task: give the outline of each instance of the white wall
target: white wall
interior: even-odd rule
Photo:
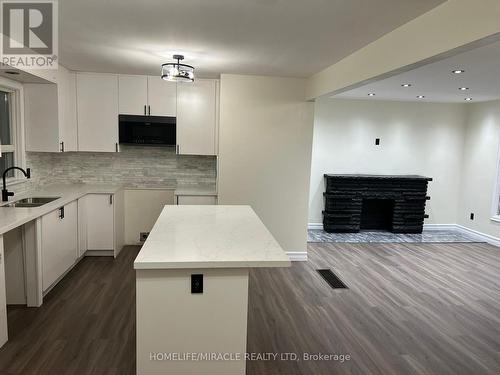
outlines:
[[[324,182],[323,173],[405,174],[418,174],[434,178],[428,187],[431,198],[428,202],[426,211],[430,216],[426,223],[450,224],[456,222],[460,189],[459,189],[465,127],[465,114],[466,106],[461,104],[440,104],[395,102],[368,100],[338,100],[323,98],[316,101],[311,176],[309,223],[322,223]],[[375,146],[375,138],[380,138],[381,146]]]
[[[477,231],[500,238],[500,223],[491,220],[493,203],[493,193],[495,188],[498,164],[500,137],[500,101],[488,102],[471,104],[468,108],[467,128],[465,136],[465,144],[460,203],[458,219],[458,224],[462,225]],[[470,220],[470,212],[475,214],[474,220]]]
[[[306,252],[308,199],[312,138],[314,104],[305,102],[305,80],[299,79],[254,76],[222,75],[220,97],[219,180],[219,204],[250,204],[286,252]]]

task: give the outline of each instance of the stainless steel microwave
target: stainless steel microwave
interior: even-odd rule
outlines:
[[[119,143],[122,144],[148,145],[167,146],[176,146],[176,117],[154,116],[130,115],[119,115]]]

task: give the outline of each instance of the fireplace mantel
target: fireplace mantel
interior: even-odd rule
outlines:
[[[326,185],[324,218],[323,222],[325,231],[330,232],[358,232],[362,229],[381,229],[379,226],[396,233],[422,233],[424,220],[427,216],[425,212],[426,201],[431,198],[427,197],[427,187],[432,178],[415,175],[375,175],[353,174],[324,174]]]

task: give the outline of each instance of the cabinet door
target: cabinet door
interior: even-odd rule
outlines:
[[[4,345],[8,340],[8,334],[6,296],[5,274],[4,251],[3,235],[0,235],[0,347]]]
[[[201,155],[216,155],[216,84],[215,80],[198,80],[191,84],[179,84],[178,89],[177,128],[177,138],[178,150],[180,154]]]
[[[141,76],[119,75],[119,114],[146,115],[147,102],[148,98],[148,81],[146,76]]]
[[[116,75],[91,73],[77,73],[77,100],[78,122],[78,151],[113,152],[117,151],[118,137],[118,78]]]
[[[175,117],[177,112],[177,83],[165,81],[158,76],[148,76],[148,103],[149,107],[148,114],[155,116],[170,116]]]
[[[63,216],[60,208],[42,217],[42,278],[43,290],[45,291],[61,276],[74,265],[77,257],[77,244],[78,240],[77,235],[78,230],[77,225],[77,201],[65,205]]]
[[[77,151],[77,123],[76,100],[76,74],[67,70],[63,66],[58,66],[58,102],[59,106],[58,110],[59,116],[59,151]]]
[[[87,196],[78,199],[78,257],[82,257],[88,249],[87,238],[87,228],[88,224],[87,215]]]
[[[58,88],[56,84],[24,84],[25,118],[26,151],[49,152],[59,152],[60,147],[59,142],[58,94]]]
[[[86,196],[87,224],[87,244],[88,250],[114,250],[114,196],[109,194],[90,194]]]

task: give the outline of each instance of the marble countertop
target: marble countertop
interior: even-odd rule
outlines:
[[[174,194],[176,196],[217,196],[217,192],[215,188],[216,187],[196,186],[179,186],[175,189]]]
[[[289,258],[250,206],[239,206],[209,205],[205,206],[173,205],[164,208],[137,257],[134,263],[134,269],[170,269],[231,268],[275,267],[287,267],[291,265]]]
[[[87,194],[113,194],[122,189],[122,185],[92,184],[56,184],[49,185],[10,197],[9,202],[0,202],[0,235],[39,217],[51,212]],[[27,197],[60,197],[51,202],[38,207],[29,208],[21,207],[5,207],[5,205]]]

